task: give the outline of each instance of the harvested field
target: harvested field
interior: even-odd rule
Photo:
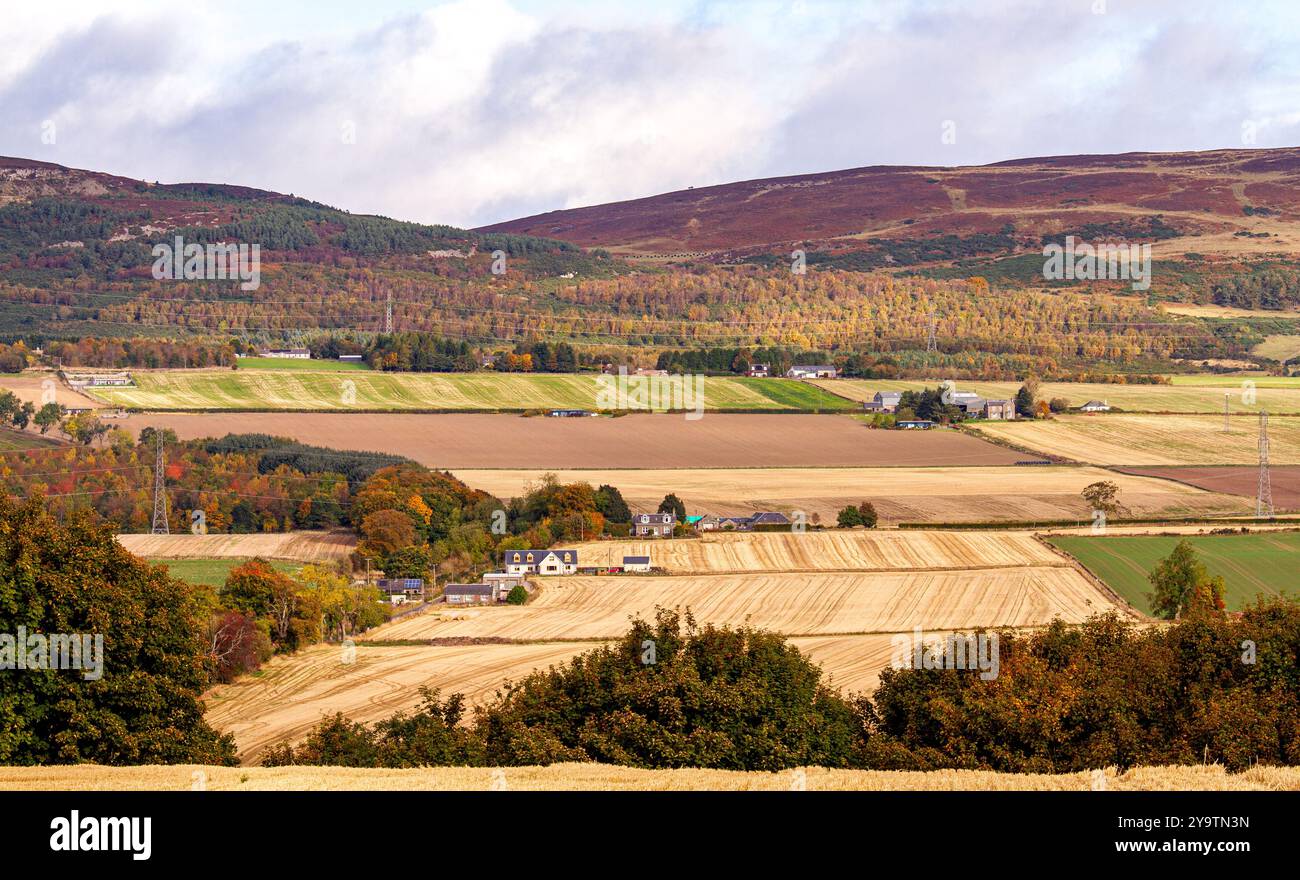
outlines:
[[[1222,416],[1102,414],[1061,416],[1051,420],[1027,422],[981,423],[978,432],[1035,450],[1093,464],[1112,465],[1175,465],[1250,464],[1257,461],[1257,419],[1246,415],[1231,420],[1231,433],[1222,433]],[[1300,463],[1300,417],[1271,417],[1269,424],[1272,463]]]
[[[1051,521],[1076,518],[1090,523],[1092,514],[1078,493],[1091,482],[1110,479],[1121,486],[1120,498],[1136,515],[1177,517],[1246,514],[1254,507],[1239,497],[1202,491],[1167,481],[1120,475],[1099,468],[1029,466],[1021,467],[849,468],[772,468],[554,471],[561,480],[616,485],[634,510],[654,510],[667,492],[677,493],[691,514],[748,515],[757,510],[804,511],[810,523],[834,524],[838,510],[870,499],[885,525],[904,522]],[[536,482],[546,470],[467,470],[456,470],[457,477],[502,499],[518,496],[529,482]]]
[[[226,534],[192,535],[119,534],[118,542],[137,556],[153,559],[203,559],[260,557],[303,562],[328,562],[347,557],[356,547],[356,534],[344,528],[328,531],[303,531],[282,533]]]
[[[51,392],[54,396],[52,402],[71,408],[88,408],[97,409],[103,407],[104,403],[75,390],[62,382],[54,372],[27,372],[19,374],[0,374],[0,390],[11,390],[22,402],[31,402],[39,409],[43,404],[52,401],[48,396]]]
[[[1059,564],[1060,558],[1026,532],[945,532],[837,530],[800,533],[707,533],[700,538],[598,541],[575,545],[583,564],[620,564],[624,555],[650,555],[655,565],[674,575],[774,572],[940,570]]]
[[[872,694],[879,684],[880,674],[894,659],[893,635],[871,635],[802,637],[790,638],[789,642],[824,669],[826,681],[846,694]],[[926,638],[940,638],[947,633],[927,631]]]
[[[317,369],[295,369],[291,363],[278,369],[134,371],[135,388],[94,388],[93,396],[111,405],[158,411],[175,410],[393,411],[412,410],[453,412],[476,411],[520,411],[558,408],[594,410],[601,407],[603,387],[597,374],[400,373],[350,369],[345,377]],[[851,402],[812,386],[790,380],[711,377],[704,379],[702,407],[706,410],[836,411],[854,408]],[[634,399],[619,408],[650,409],[648,403],[639,406]],[[685,404],[679,387],[676,408],[695,408]],[[671,407],[670,397],[664,397],[663,409]]]
[[[1258,467],[1253,465],[1199,467],[1189,466],[1167,467],[1126,467],[1121,469],[1124,473],[1172,480],[1216,493],[1237,495],[1253,499],[1258,492]],[[1300,465],[1270,465],[1270,483],[1275,509],[1290,511],[1300,510]]]
[[[426,684],[441,689],[444,695],[463,692],[470,703],[483,702],[508,679],[520,679],[536,668],[546,669],[594,646],[589,643],[573,644],[434,646],[356,646],[352,663],[339,645],[316,645],[293,656],[276,658],[257,676],[247,676],[231,684],[218,686],[207,694],[207,720],[220,730],[234,734],[242,761],[253,762],[268,747],[286,740],[297,742],[326,715],[342,712],[353,720],[371,722],[414,707],[420,702],[419,687]]]
[[[208,791],[485,791],[504,787],[514,791],[696,791],[786,791],[796,787],[810,791],[1092,791],[1097,783],[1093,771],[1057,775],[1000,773],[968,770],[918,771],[871,771],[807,768],[798,771],[771,772],[688,769],[654,770],[588,763],[565,763],[545,767],[378,769],[331,767],[236,768],[193,765],[0,767],[0,790],[116,791],[137,790],[190,791],[198,778]],[[1107,791],[1300,791],[1300,768],[1256,767],[1239,774],[1229,774],[1219,765],[1134,768],[1121,773],[1113,768],[1104,771]]]
[[[394,453],[440,469],[485,468],[614,468],[632,465],[646,468],[860,466],[1010,465],[1026,456],[954,431],[906,432],[871,430],[853,418],[829,415],[710,414],[693,422],[680,415],[639,414],[615,418],[555,418],[492,414],[396,414],[234,413],[218,415],[188,414],[135,414],[121,423],[136,435],[146,425],[175,429],[181,439],[217,437],[230,433],[267,433],[327,447]]]
[[[1133,413],[1222,413],[1226,391],[1231,413],[1256,413],[1262,409],[1275,413],[1300,413],[1300,385],[1281,377],[1255,376],[1176,376],[1172,385],[1129,385],[1102,383],[1043,383],[1039,395],[1041,399],[1064,398],[1075,408],[1093,399],[1106,401],[1112,407]],[[940,379],[926,381],[845,379],[812,381],[825,389],[859,401],[870,400],[877,391],[904,391],[938,387]],[[986,382],[961,380],[956,383],[957,390],[975,392],[986,398],[1013,399],[1020,386],[1019,382]],[[1254,398],[1244,394],[1246,380],[1253,384]]]
[[[927,572],[758,574],[661,577],[651,576],[548,578],[539,596],[526,606],[436,610],[379,628],[368,637],[372,640],[407,640],[452,637],[501,637],[528,640],[608,639],[623,634],[632,615],[652,620],[656,606],[689,608],[700,623],[750,625],[792,635],[872,634],[908,631],[919,625],[929,630],[1042,625],[1057,617],[1073,622],[1115,606],[1074,567],[1059,565],[977,570]]]

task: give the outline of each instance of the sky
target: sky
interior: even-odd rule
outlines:
[[[894,2],[615,0],[376,0],[335,2],[43,0],[40,4],[5,0],[0,34],[0,153],[162,182],[222,182],[292,193],[360,213],[471,227],[544,212],[732,181],[874,165],[966,165],[1045,155],[1300,145],[1300,4],[1287,0],[1234,3],[1217,0],[898,0]]]

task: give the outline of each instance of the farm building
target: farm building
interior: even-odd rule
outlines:
[[[523,586],[527,589],[527,582],[524,575],[501,572],[492,572],[483,575],[482,582],[493,587],[494,599],[499,602],[503,602],[515,586]]]
[[[553,409],[546,414],[550,417],[585,417],[594,416],[595,412],[579,409]]]
[[[984,410],[986,401],[979,394],[972,392],[951,392],[946,402],[961,409],[968,415],[981,415]]]
[[[914,429],[927,430],[933,428],[935,423],[928,420],[903,420],[896,422],[896,428],[912,430]]]
[[[632,535],[640,537],[651,536],[656,537],[671,536],[677,523],[676,515],[671,513],[641,513],[633,516],[632,523]]]
[[[514,550],[505,552],[505,565],[507,573],[519,575],[533,573],[541,575],[550,575],[573,574],[577,572],[578,564],[578,553],[573,550]]]
[[[791,520],[786,516],[779,512],[757,512],[750,518],[751,526],[787,526],[791,525]]]
[[[688,522],[696,531],[710,531],[717,530],[720,525],[720,517],[713,514],[706,514],[700,516],[688,517]]]
[[[1083,412],[1106,412],[1111,410],[1106,401],[1090,400],[1078,408]]]
[[[258,356],[269,358],[302,359],[310,359],[311,355],[309,350],[305,348],[277,348],[271,349],[259,349]]]
[[[337,361],[351,363],[361,363],[364,359],[364,355],[360,354],[341,354],[337,356]]]
[[[447,583],[444,588],[444,601],[448,604],[490,604],[496,601],[495,588],[492,584],[481,583],[477,584],[461,584]]]
[[[649,572],[651,567],[649,556],[624,556],[622,566],[623,571],[628,572]]]
[[[793,365],[786,373],[787,378],[800,379],[833,379],[838,377],[838,369],[831,365]]]
[[[887,391],[885,392],[876,392],[872,400],[864,402],[863,406],[866,411],[871,412],[893,413],[897,410],[901,400],[901,392]]]
[[[1014,420],[1016,416],[1014,402],[1009,400],[986,400],[983,413],[985,419],[996,420]]]
[[[97,387],[112,387],[129,386],[134,384],[130,374],[124,371],[104,372],[79,372],[75,373],[65,371],[62,376],[72,388]]]

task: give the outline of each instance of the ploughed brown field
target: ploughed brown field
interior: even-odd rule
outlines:
[[[461,791],[514,790],[646,790],[799,790],[929,791],[982,790],[1090,791],[1098,787],[1095,771],[1055,775],[1001,773],[969,770],[917,771],[869,771],[811,768],[778,772],[683,769],[654,770],[589,763],[563,763],[545,767],[380,769],[332,767],[235,768],[193,765],[157,765],[126,767],[79,765],[36,767],[0,767],[0,790],[161,790],[192,791],[198,784],[210,791],[308,790]],[[1104,771],[1107,791],[1300,790],[1300,768],[1256,767],[1239,774],[1229,774],[1219,765],[1170,767],[1138,767],[1121,773],[1112,767]]]
[[[491,414],[406,414],[226,413],[220,414],[134,414],[120,423],[135,434],[146,425],[174,429],[182,440],[238,433],[267,433],[327,447],[395,453],[435,468],[671,468],[857,466],[998,466],[1032,457],[954,431],[940,430],[921,432],[872,430],[853,418],[831,415],[708,414],[694,422],[678,415],[637,414],[616,418],[557,418]]]
[[[748,515],[757,510],[776,510],[791,516],[802,510],[809,524],[835,525],[838,510],[868,500],[876,507],[882,525],[909,522],[1057,521],[1074,519],[1091,523],[1091,512],[1079,493],[1090,483],[1109,479],[1120,486],[1120,499],[1134,515],[1179,517],[1247,514],[1254,508],[1242,497],[1205,491],[1168,481],[1118,474],[1101,468],[1064,466],[982,467],[771,468],[647,469],[553,471],[562,482],[582,481],[617,486],[632,509],[653,511],[668,492],[682,498],[689,514]],[[465,483],[504,499],[520,495],[526,486],[539,480],[547,470],[465,470],[455,472]]]
[[[1168,479],[1213,492],[1255,498],[1258,490],[1259,472],[1256,466],[1153,466],[1116,468],[1126,474]],[[1272,496],[1276,510],[1300,511],[1300,465],[1272,465],[1269,470]]]

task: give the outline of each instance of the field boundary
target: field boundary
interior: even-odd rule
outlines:
[[[1127,610],[1132,617],[1143,622],[1156,622],[1156,618],[1151,617],[1138,609],[1090,570],[1079,560],[1071,554],[1055,546],[1042,535],[1036,534],[1032,537],[1055,554],[1064,558],[1070,566],[1076,569],[1115,604],[1120,608]]]

